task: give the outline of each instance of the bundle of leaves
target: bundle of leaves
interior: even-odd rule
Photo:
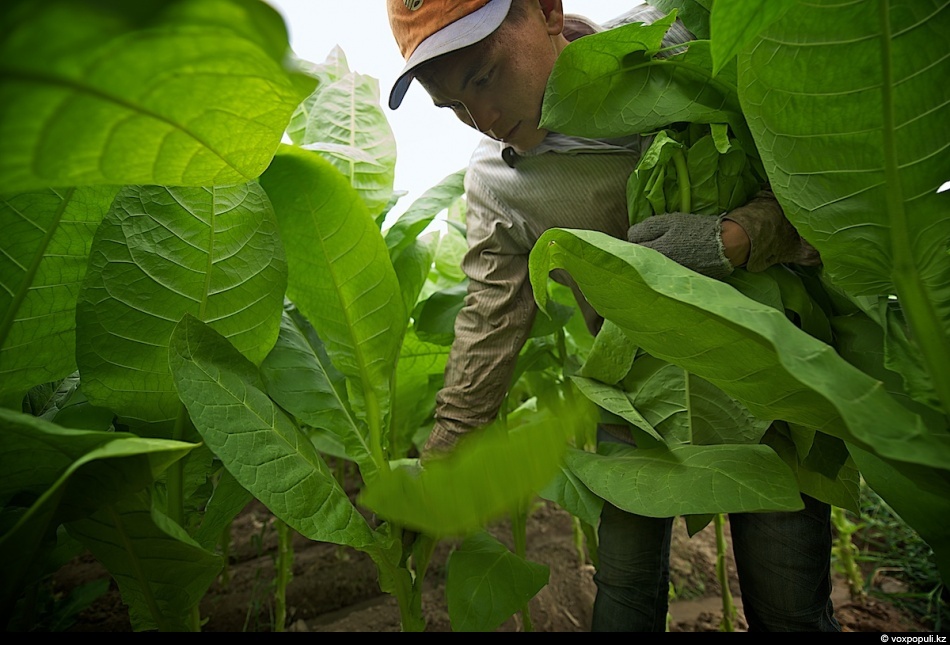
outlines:
[[[690,123],[683,127],[663,129],[656,133],[650,146],[643,155],[637,167],[628,180],[627,189],[629,224],[634,225],[653,215],[670,212],[682,212],[716,216],[745,204],[761,187],[765,180],[754,170],[752,161],[739,140],[731,136],[727,125]]]

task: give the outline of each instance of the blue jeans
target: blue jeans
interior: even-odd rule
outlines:
[[[728,516],[744,612],[750,631],[841,631],[833,613],[830,570],[832,537],[829,505],[804,495],[805,510],[795,512],[737,513]],[[599,526],[598,569],[594,577],[597,589],[593,612],[592,631],[665,631],[668,610],[669,562],[672,518],[649,518],[625,512],[605,502]]]

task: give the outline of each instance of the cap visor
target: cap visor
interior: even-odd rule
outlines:
[[[411,55],[390,92],[389,107],[394,110],[399,107],[414,77],[413,71],[421,65],[433,59],[469,46],[481,41],[492,33],[501,25],[508,13],[512,0],[490,0],[486,5],[470,14],[450,24],[422,41]]]

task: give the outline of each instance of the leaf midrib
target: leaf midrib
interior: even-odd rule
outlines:
[[[205,139],[183,125],[161,114],[125,99],[89,85],[84,85],[70,79],[49,74],[43,74],[35,73],[27,74],[13,70],[3,70],[3,74],[6,78],[70,89],[80,94],[91,96],[139,114],[147,116],[172,127],[189,137],[219,158],[225,165],[249,181],[254,178],[243,172],[226,158],[225,154],[213,146]]]

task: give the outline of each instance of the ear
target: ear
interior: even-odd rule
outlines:
[[[537,0],[544,15],[549,35],[558,35],[562,33],[564,25],[564,14],[561,0]]]

